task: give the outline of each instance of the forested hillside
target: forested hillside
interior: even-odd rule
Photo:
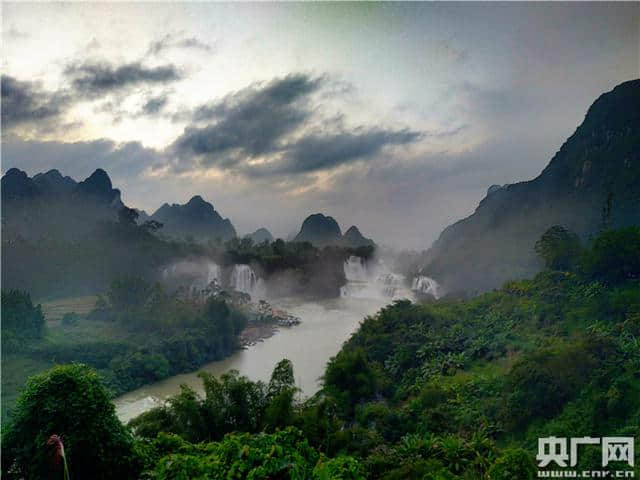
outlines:
[[[604,232],[585,247],[569,230],[556,225],[538,240],[537,249],[547,269],[532,279],[506,283],[501,289],[467,300],[443,300],[417,304],[399,300],[366,320],[326,368],[321,392],[302,403],[296,396],[294,366],[283,359],[266,385],[231,372],[219,379],[203,374],[204,396],[186,387],[165,406],[150,411],[130,423],[130,430],[119,427],[112,408],[95,409],[104,396],[99,380],[85,366],[61,367],[32,379],[17,406],[12,422],[3,435],[3,470],[9,478],[36,478],[52,469],[43,455],[44,439],[57,432],[66,442],[71,477],[116,478],[124,471],[129,478],[254,478],[491,479],[536,479],[535,455],[539,436],[635,436],[640,429],[640,228]],[[593,448],[580,457],[577,469],[600,469],[600,452]],[[95,449],[95,440],[118,449]],[[90,397],[80,393],[88,390],[98,392]],[[626,461],[614,467],[629,470]]]
[[[584,242],[602,230],[640,224],[640,111],[637,107],[640,102],[640,80],[632,80],[621,84],[598,98],[589,109],[583,122],[564,144],[539,176],[533,180],[499,187],[493,186],[472,215],[446,228],[427,254],[425,262],[428,272],[450,291],[484,291],[500,286],[504,281],[528,277],[539,271],[541,265],[534,251],[534,243],[551,225],[563,225],[577,233]]]

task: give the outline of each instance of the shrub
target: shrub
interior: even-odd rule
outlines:
[[[523,480],[531,480],[535,478],[537,470],[536,466],[529,453],[522,449],[506,449],[503,453],[490,468],[488,474],[489,480],[510,480],[514,479]]]
[[[46,478],[61,478],[61,474],[53,472],[46,443],[53,433],[59,435],[64,442],[71,478],[105,480],[110,479],[135,478],[139,468],[137,458],[133,452],[133,439],[117,418],[109,395],[95,371],[82,364],[73,364],[55,367],[30,379],[14,410],[14,419],[5,432],[2,439],[2,469],[7,478],[41,479]]]

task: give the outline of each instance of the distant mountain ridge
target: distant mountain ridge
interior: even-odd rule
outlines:
[[[342,239],[342,233],[338,224],[334,218],[320,213],[309,215],[303,222],[301,228],[293,241],[300,242],[309,242],[317,246],[323,247],[329,245],[335,245],[340,243]]]
[[[332,217],[320,213],[309,215],[303,222],[300,230],[293,240],[299,242],[308,242],[320,247],[331,246],[345,246],[353,248],[364,246],[372,246],[376,244],[372,240],[364,237],[356,226],[351,226],[343,236],[338,222]]]
[[[359,247],[368,246],[374,246],[375,244],[372,240],[363,236],[358,228],[354,225],[349,228],[343,235],[343,244],[349,247],[355,248]]]
[[[161,264],[172,261],[182,251],[174,243],[162,241],[159,237],[166,228],[169,235],[211,239],[234,236],[235,230],[228,219],[223,219],[208,202],[197,196],[185,205],[165,205],[151,218],[145,212],[138,210],[137,226],[132,223],[134,218],[121,200],[120,191],[113,187],[111,180],[104,170],[98,169],[87,178],[79,182],[54,170],[29,177],[24,171],[12,167],[1,179],[2,193],[2,288],[16,288],[30,291],[34,296],[91,294],[105,290],[114,278],[129,275],[154,278]],[[160,230],[144,222],[158,218],[164,225]]]
[[[77,182],[69,176],[63,176],[56,168],[43,173],[38,173],[31,178],[25,172],[16,168],[12,168],[6,172],[1,181],[3,202],[24,201],[30,200],[45,199],[50,196],[55,195],[59,200],[61,196],[69,200],[74,198],[84,201],[91,200],[108,205],[119,207],[123,205],[120,199],[120,190],[113,188],[110,178],[104,170],[100,169],[95,170],[90,176],[81,182]]]
[[[150,218],[163,224],[162,233],[170,236],[184,238],[191,236],[198,240],[214,239],[227,240],[236,236],[236,231],[230,220],[221,216],[210,203],[205,201],[201,196],[195,195],[185,205],[164,203]]]
[[[640,80],[632,80],[619,85],[611,91],[600,96],[589,109],[583,122],[555,155],[539,176],[532,180],[503,186],[492,186],[473,214],[446,228],[427,253],[426,260],[427,271],[449,290],[486,290],[499,286],[506,280],[525,277],[538,271],[541,265],[534,251],[535,242],[550,227],[557,224],[567,227],[585,240],[600,230],[640,224],[640,107]]]
[[[274,237],[268,229],[264,228],[260,228],[250,234],[246,235],[249,238],[256,244],[260,244],[266,241],[266,242],[270,243],[274,241]]]
[[[82,235],[91,230],[101,221],[117,221],[119,210],[124,207],[119,190],[114,189],[108,176],[104,170],[99,169],[86,179],[78,182],[54,169],[30,177],[23,171],[13,167],[1,178],[3,239],[8,238],[19,239],[55,238],[70,240]]]
[[[56,168],[43,173],[39,173],[33,176],[32,180],[41,191],[51,194],[67,195],[73,192],[78,184],[75,180],[68,176],[63,176]]]
[[[2,219],[5,235],[14,238],[36,238],[43,237],[70,240],[91,230],[101,221],[117,221],[119,211],[125,206],[121,199],[120,190],[114,188],[108,175],[103,169],[97,169],[87,178],[79,182],[55,169],[29,177],[24,171],[12,167],[1,179],[2,193]],[[212,205],[196,194],[185,204],[162,205],[151,217],[141,210],[137,210],[139,225],[148,220],[156,220],[163,224],[161,233],[168,236],[183,238],[190,236],[200,240],[216,239],[227,240],[235,236],[236,232],[229,219],[222,218]]]

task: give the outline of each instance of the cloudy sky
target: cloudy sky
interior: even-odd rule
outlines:
[[[578,125],[597,96],[624,81],[640,76],[640,3],[502,4],[423,3],[417,4],[221,4],[217,3],[127,4],[113,3],[25,4],[2,3],[2,171],[15,166],[32,174],[53,168],[80,179],[99,167],[106,169],[127,204],[152,212],[164,202],[181,203],[200,193],[243,234],[262,226],[283,237],[296,230],[307,214],[321,212],[334,216],[344,229],[354,224],[381,243],[413,248],[427,248],[445,226],[471,213],[490,185],[533,179]]]

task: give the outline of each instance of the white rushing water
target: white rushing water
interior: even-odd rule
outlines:
[[[162,279],[165,284],[175,288],[179,286],[184,286],[191,296],[205,298],[210,294],[219,288],[221,280],[221,268],[214,262],[205,258],[199,259],[191,259],[178,261],[166,267],[162,271]]]
[[[430,295],[437,299],[441,297],[442,293],[440,285],[433,279],[426,276],[421,275],[414,278],[412,284],[412,290],[426,295]]]
[[[258,277],[249,265],[239,264],[234,266],[231,276],[231,285],[236,291],[245,293],[251,296],[252,301],[264,299],[266,291],[264,281]]]
[[[340,350],[341,346],[358,327],[360,322],[367,316],[373,314],[391,301],[403,298],[414,299],[413,291],[431,295],[437,298],[441,295],[439,286],[435,280],[423,275],[413,278],[409,290],[405,276],[391,272],[382,261],[369,264],[359,257],[351,255],[343,265],[347,283],[342,289],[342,298],[318,302],[280,301],[275,305],[302,319],[301,324],[291,328],[283,328],[275,335],[236,353],[225,359],[204,365],[197,371],[205,371],[218,376],[234,368],[252,380],[268,381],[275,366],[283,357],[293,361],[296,384],[301,390],[302,396],[312,396],[320,387],[319,380],[325,369],[327,361]],[[202,383],[196,372],[171,377],[165,380],[150,384],[116,398],[114,402],[119,418],[125,422],[150,409],[163,403],[167,398],[180,392],[180,384],[186,384],[199,393],[203,392]],[[251,296],[254,301],[264,294],[264,283],[248,265],[235,265],[231,275],[230,286]],[[199,262],[200,273],[203,265],[207,265],[203,273],[208,281],[220,282],[220,268],[213,263]],[[167,278],[193,271],[193,265],[183,263],[165,269]]]
[[[275,335],[244,350],[240,350],[225,359],[204,365],[198,370],[208,372],[218,376],[232,369],[236,370],[254,380],[268,381],[274,367],[281,359],[286,358],[292,361],[296,383],[304,397],[313,395],[320,387],[319,379],[323,374],[327,361],[340,350],[341,346],[358,327],[359,323],[367,316],[373,314],[387,302],[379,300],[348,298],[340,298],[335,300],[316,302],[306,302],[286,301],[278,302],[277,306],[300,318],[302,323],[291,328],[282,328]],[[119,418],[125,422],[163,402],[167,398],[180,392],[180,385],[185,384],[193,388],[199,393],[203,392],[201,379],[197,377],[197,372],[174,376],[143,387],[118,397],[114,401]]]
[[[363,258],[356,256],[351,255],[347,260],[344,265],[344,271],[347,281],[360,281],[364,282],[368,281],[368,274],[365,261]]]
[[[405,286],[405,276],[391,272],[385,264],[380,261],[369,265],[360,257],[354,256],[350,256],[346,261],[344,265],[345,276],[347,280],[347,284],[341,288],[341,296],[350,298],[373,299],[386,301],[402,299],[413,299],[413,293]]]
[[[218,265],[212,262],[209,262],[207,266],[207,283],[208,285],[212,283],[213,282],[220,282],[221,275],[220,268]]]

